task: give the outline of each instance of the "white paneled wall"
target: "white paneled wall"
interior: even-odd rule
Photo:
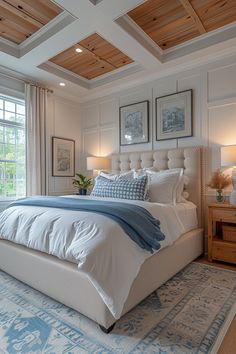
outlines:
[[[220,145],[236,144],[236,56],[232,57],[216,62],[210,64],[153,81],[147,84],[127,90],[122,91],[116,94],[108,96],[82,104],[81,118],[82,122],[82,138],[83,142],[82,153],[83,157],[82,162],[83,170],[86,171],[85,157],[89,155],[97,155],[106,156],[114,152],[122,152],[140,150],[162,149],[167,148],[185,146],[201,145],[209,147],[208,160],[205,162],[207,167],[205,173],[207,180],[212,171],[220,166]],[[193,88],[193,137],[161,141],[156,141],[155,99],[154,98]],[[134,103],[145,100],[149,100],[150,104],[150,139],[149,143],[130,146],[119,147],[119,107],[125,105]]]
[[[81,156],[82,166],[82,172],[86,173],[86,156],[106,156],[118,151],[119,144],[118,141],[119,140],[118,129],[119,126],[117,117],[119,116],[119,101],[115,98],[111,98],[109,99],[105,99],[100,102],[83,106],[81,111],[82,123],[82,152]]]
[[[73,139],[75,142],[75,171],[77,171],[83,167],[80,164],[80,159],[81,143],[80,134],[81,130],[80,123],[80,118],[79,105],[74,102],[54,96],[50,96],[48,100],[48,114],[47,129],[48,133],[47,140],[47,147],[48,155],[47,153],[48,165],[48,193],[51,195],[55,195],[70,194],[75,192],[72,185],[72,177],[52,177],[52,136],[60,137],[62,138]]]

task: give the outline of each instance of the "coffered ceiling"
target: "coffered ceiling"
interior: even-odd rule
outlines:
[[[149,0],[129,12],[128,15],[135,23],[141,29],[161,48],[164,50],[168,49],[192,39],[200,36],[205,33],[215,30],[223,26],[236,21],[236,0],[230,0],[222,1],[218,0]]]
[[[118,68],[123,67],[133,62],[134,61],[96,33],[94,33],[88,37],[59,54],[49,60],[49,61],[86,79],[90,80],[99,76],[113,71]]]
[[[39,0],[35,1],[19,0],[0,0],[0,33],[1,37],[11,41],[18,44],[22,43],[26,39],[45,25],[62,12],[62,9],[49,0]]]
[[[181,69],[236,53],[236,0],[97,0],[0,0],[0,72],[9,71],[14,71],[15,75],[19,75],[44,84],[57,91],[62,90],[57,87],[62,80],[67,85],[63,89],[67,94],[81,99],[108,93],[112,90],[124,87],[173,72]]]

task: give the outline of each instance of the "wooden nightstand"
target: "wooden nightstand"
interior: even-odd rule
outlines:
[[[232,205],[224,203],[222,204],[210,204],[208,207],[208,259],[211,263],[212,260],[216,260],[228,262],[236,264],[236,241],[226,241],[223,230],[225,225],[229,230],[229,225],[234,229],[234,225],[236,229],[236,205]],[[232,233],[232,240],[234,239],[233,232]]]

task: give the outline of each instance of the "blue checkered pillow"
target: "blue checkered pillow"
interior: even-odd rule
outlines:
[[[105,178],[100,176],[96,178],[96,182],[91,194],[92,196],[101,197],[106,197],[126,199],[135,200],[145,200],[147,191],[147,186],[148,178],[146,175],[135,179],[127,180],[128,179],[109,180]]]

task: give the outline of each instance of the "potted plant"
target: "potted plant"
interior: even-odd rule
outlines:
[[[78,190],[80,195],[86,195],[87,193],[87,189],[92,186],[92,178],[88,178],[85,176],[79,173],[76,173],[76,175],[77,177],[73,179],[73,184]]]
[[[219,204],[220,203],[224,202],[223,190],[231,184],[231,180],[230,176],[226,175],[221,171],[218,168],[213,174],[211,179],[207,185],[209,187],[216,190],[216,200]]]

